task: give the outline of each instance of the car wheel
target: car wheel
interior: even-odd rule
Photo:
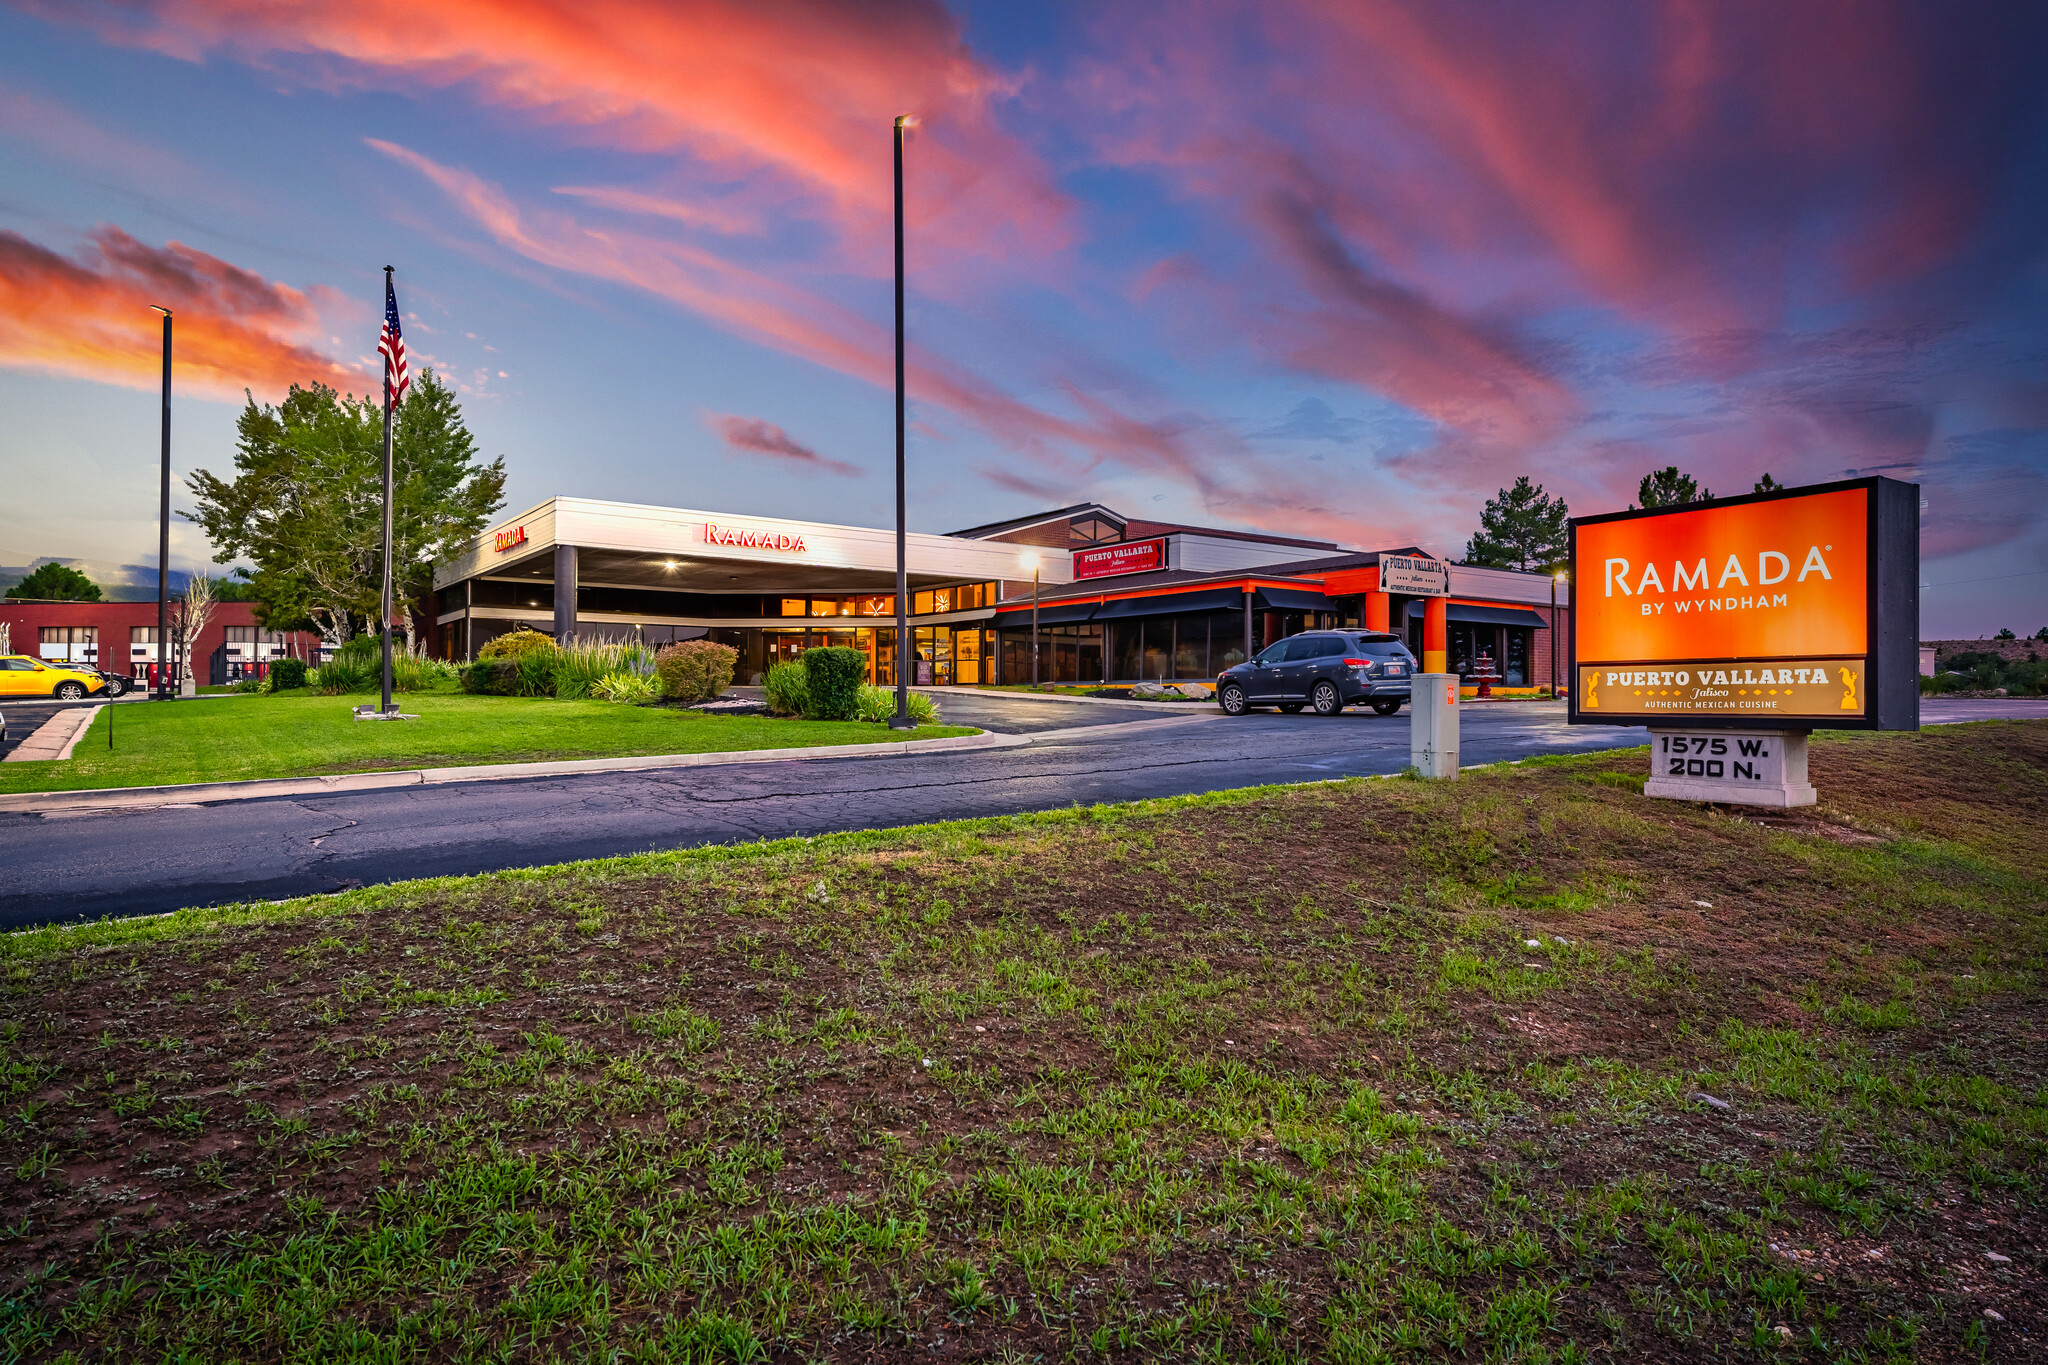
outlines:
[[[72,701],[82,699],[86,694],[84,686],[80,683],[75,681],[65,681],[58,684],[53,694],[58,700]]]
[[[1231,682],[1218,691],[1219,706],[1227,715],[1236,716],[1244,715],[1248,709],[1247,699],[1241,687]]]
[[[1304,704],[1299,702],[1283,703],[1278,708],[1282,713],[1289,714],[1298,714],[1303,708]]]
[[[1399,710],[1402,704],[1401,699],[1392,699],[1390,700],[1375,700],[1371,704],[1375,713],[1382,716],[1391,716]]]
[[[1327,682],[1319,682],[1313,690],[1312,703],[1316,714],[1323,716],[1335,716],[1343,710],[1343,703],[1340,693],[1334,684]]]
[[[107,680],[108,694],[110,698],[118,698],[126,694],[129,684],[117,675],[110,675]]]

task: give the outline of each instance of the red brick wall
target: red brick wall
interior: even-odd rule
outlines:
[[[90,626],[98,628],[98,666],[110,672],[140,674],[146,664],[130,662],[131,627],[155,627],[157,618],[156,602],[71,603],[0,600],[0,619],[11,627],[11,652],[40,658],[40,628],[47,626]],[[206,684],[207,659],[224,643],[226,627],[256,625],[252,603],[229,602],[219,603],[192,648],[194,673],[200,685]],[[317,637],[305,634],[288,634],[285,639],[291,652],[305,658],[317,643]],[[170,619],[175,630],[175,609]]]

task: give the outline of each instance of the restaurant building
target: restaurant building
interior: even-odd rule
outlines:
[[[1030,682],[1035,573],[1040,680],[1077,684],[1210,679],[1264,645],[1304,629],[1348,624],[1398,632],[1427,666],[1432,645],[1455,672],[1493,664],[1503,690],[1552,685],[1553,583],[1545,576],[1428,562],[1447,572],[1447,590],[1426,594],[1381,584],[1381,554],[1425,557],[1417,548],[1358,552],[1332,542],[1139,520],[1090,502],[941,535],[906,536],[913,682],[939,686]],[[813,646],[848,645],[869,654],[871,680],[887,686],[896,680],[894,531],[555,496],[499,524],[436,572],[432,639],[441,658],[467,659],[493,637],[524,626],[563,639],[637,640],[654,646],[705,637],[735,648],[742,682]]]

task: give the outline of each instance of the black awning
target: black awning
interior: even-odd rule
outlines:
[[[1093,619],[1100,620],[1191,614],[1230,610],[1242,610],[1244,594],[1238,588],[1227,588],[1118,599],[1104,603]]]
[[[1330,601],[1323,593],[1300,590],[1262,587],[1257,592],[1258,606],[1270,610],[1293,611],[1326,611],[1330,609]]]
[[[1542,616],[1530,609],[1465,604],[1452,602],[1446,606],[1447,621],[1467,623],[1541,628],[1547,624]],[[1411,616],[1423,615],[1426,599],[1418,599],[1408,603],[1407,614]]]
[[[1037,619],[1040,626],[1072,624],[1088,621],[1096,615],[1098,604],[1092,601],[1075,603],[1048,602],[1040,606]],[[1030,605],[1000,608],[992,623],[999,628],[1030,629],[1032,614]]]

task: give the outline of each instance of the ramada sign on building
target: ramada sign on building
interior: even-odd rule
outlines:
[[[1651,725],[1653,770],[1647,794],[1768,805],[1810,805],[1816,798],[1805,771],[1807,737],[1812,728],[1909,730],[1918,729],[1918,487],[1881,477],[1672,508],[1573,520],[1571,554],[1579,607],[1572,620],[1572,723]]]

